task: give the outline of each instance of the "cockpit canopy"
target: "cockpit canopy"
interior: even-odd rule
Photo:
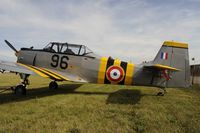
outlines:
[[[43,50],[45,51],[52,52],[61,53],[73,55],[86,55],[92,53],[93,53],[90,49],[83,45],[72,44],[64,43],[52,42],[48,44]]]

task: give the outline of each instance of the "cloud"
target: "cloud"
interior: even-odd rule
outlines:
[[[0,60],[7,61],[16,61],[16,58],[14,58],[15,56],[13,52],[8,51],[4,51],[2,52],[1,50],[0,55]]]
[[[200,18],[199,2],[192,0],[185,1],[181,0],[178,2],[167,1],[139,0],[103,0],[91,1],[93,0],[83,1],[78,0],[70,1],[71,0],[63,1],[35,1],[31,0],[29,1],[21,0],[17,1],[3,0],[0,3],[0,39],[3,44],[3,39],[9,39],[19,48],[24,46],[29,47],[33,45],[38,48],[44,47],[49,41],[56,41],[85,44],[86,45],[96,52],[101,55],[111,56],[134,62],[139,63],[145,60],[149,60],[153,59],[160,47],[163,41],[168,40],[172,40],[190,43],[190,56],[193,57],[199,58],[199,52],[200,48],[199,44]],[[5,46],[2,46],[2,49],[9,49]]]

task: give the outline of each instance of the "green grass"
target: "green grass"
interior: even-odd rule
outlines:
[[[17,97],[13,95],[11,91],[7,91],[1,94],[0,95],[0,133],[15,132],[24,133],[31,132],[63,132],[80,133],[90,132],[105,133],[110,132],[117,133],[126,132],[131,133],[138,132],[157,133],[164,132],[171,133],[175,132],[180,133],[186,132],[193,133],[200,133],[200,87],[196,85],[192,88],[184,89],[168,89],[168,93],[163,97],[158,97],[154,95],[158,92],[158,88],[131,86],[102,85],[90,84],[80,84],[65,82],[60,83],[59,89],[54,91],[48,89],[48,84],[50,80],[34,76],[30,78],[31,84],[27,93],[27,96],[23,97]],[[13,74],[6,74],[4,75],[0,74],[0,90],[16,85],[19,81],[19,77]]]

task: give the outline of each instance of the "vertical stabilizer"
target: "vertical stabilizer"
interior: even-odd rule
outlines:
[[[153,62],[155,64],[159,64],[169,66],[175,68],[180,69],[180,71],[172,73],[172,79],[168,81],[167,86],[168,87],[189,87],[190,85],[190,72],[189,59],[188,48],[188,44],[184,43],[177,42],[171,41],[165,41],[162,46],[156,57]]]

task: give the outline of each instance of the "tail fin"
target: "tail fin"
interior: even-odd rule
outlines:
[[[189,87],[190,85],[190,72],[189,59],[188,48],[188,44],[184,43],[169,41],[165,41],[162,46],[156,57],[153,62],[155,64],[159,64],[176,68],[181,70],[172,74],[172,79],[168,81],[167,86],[168,87]]]

